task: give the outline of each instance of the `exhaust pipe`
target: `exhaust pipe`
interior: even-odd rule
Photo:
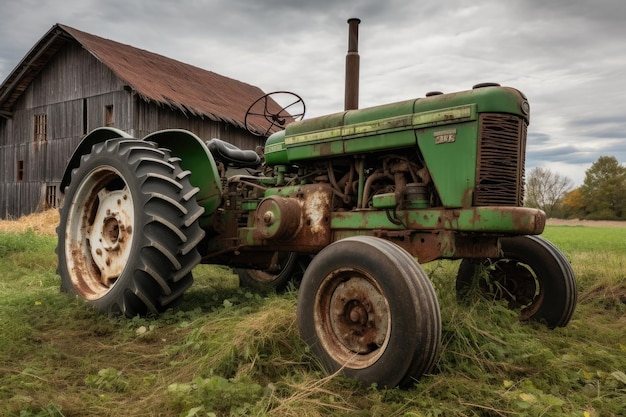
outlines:
[[[361,20],[357,18],[352,18],[347,21],[349,25],[348,50],[346,57],[345,93],[344,106],[344,110],[349,110],[358,109],[359,91],[359,74],[360,58],[358,52],[358,28]]]

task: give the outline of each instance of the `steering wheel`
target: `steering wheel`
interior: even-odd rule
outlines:
[[[284,130],[286,123],[301,120],[305,113],[305,105],[303,99],[295,93],[284,91],[277,91],[266,94],[255,101],[248,109],[245,115],[245,128],[254,135],[267,137],[276,126]],[[290,103],[281,108],[279,102],[284,103]]]

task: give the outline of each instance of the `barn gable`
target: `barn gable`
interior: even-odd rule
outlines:
[[[82,137],[94,128],[106,125],[114,126],[136,137],[142,137],[153,131],[169,128],[189,129],[205,140],[216,136],[243,148],[254,148],[264,140],[249,133],[244,127],[244,116],[249,105],[265,93],[257,87],[156,54],[86,33],[58,23],[50,29],[28,53],[0,86],[0,218],[18,217],[46,206],[56,207],[60,198],[58,187],[66,163]]]

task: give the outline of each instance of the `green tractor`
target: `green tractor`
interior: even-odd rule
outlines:
[[[573,316],[577,295],[575,277],[567,258],[541,235],[547,219],[542,211],[523,207],[525,151],[529,111],[528,100],[518,89],[483,83],[470,90],[450,94],[432,93],[425,97],[363,109],[351,109],[321,117],[294,121],[285,108],[273,111],[265,104],[261,114],[251,111],[247,114],[286,127],[267,137],[263,153],[240,149],[218,139],[204,140],[185,130],[157,131],[140,140],[112,128],[97,128],[82,141],[69,163],[61,185],[65,195],[58,232],[58,254],[62,291],[77,295],[102,312],[130,316],[159,313],[178,304],[193,281],[192,272],[197,263],[228,265],[236,269],[242,283],[281,287],[303,269],[298,295],[297,319],[301,335],[329,372],[339,371],[363,383],[384,387],[407,386],[434,367],[439,356],[442,330],[438,299],[421,264],[440,259],[461,259],[455,286],[460,299],[472,288],[489,294],[518,312],[521,320],[538,320],[550,328],[565,326]]]

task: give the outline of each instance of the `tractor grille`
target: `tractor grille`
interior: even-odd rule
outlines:
[[[524,172],[527,126],[523,118],[511,115],[483,113],[480,117],[480,134],[479,138],[476,185],[474,196],[474,206],[519,206],[523,205],[524,187]]]

